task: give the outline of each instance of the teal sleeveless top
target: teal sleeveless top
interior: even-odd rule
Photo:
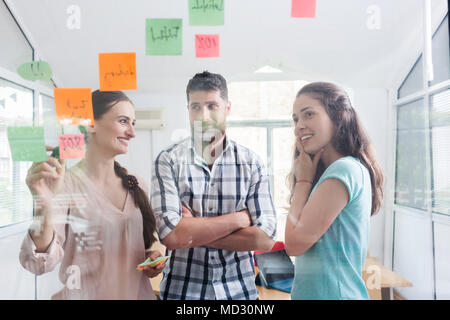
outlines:
[[[369,172],[358,159],[348,156],[335,161],[326,169],[313,189],[310,196],[314,193],[318,186],[327,179],[332,178],[338,179],[346,186],[349,196],[349,201],[323,236],[304,254],[295,258],[295,275],[290,299],[301,300],[324,300],[359,299],[369,299],[368,293],[362,277],[362,271],[365,261],[368,248],[372,200],[371,191],[371,182]]]

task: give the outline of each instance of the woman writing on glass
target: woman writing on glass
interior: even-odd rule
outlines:
[[[152,260],[162,255],[158,252],[150,250],[151,245],[157,240],[155,236],[155,218],[148,199],[147,187],[143,180],[131,175],[114,159],[117,155],[127,153],[130,140],[135,137],[135,114],[133,105],[128,97],[122,92],[102,92],[98,91],[92,92],[92,98],[95,124],[87,127],[88,135],[85,159],[66,171],[65,161],[50,157],[47,162],[34,163],[28,171],[27,184],[35,200],[35,216],[40,222],[38,232],[29,232],[23,242],[20,254],[20,263],[28,270],[37,275],[52,271],[60,261],[59,279],[64,284],[64,288],[52,296],[53,299],[156,299],[148,277],[154,277],[162,271],[164,264],[157,267],[145,267],[142,273],[135,268],[149,256]]]

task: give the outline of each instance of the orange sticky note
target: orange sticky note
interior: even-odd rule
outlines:
[[[91,89],[87,88],[54,88],[54,98],[58,123],[70,125],[71,124],[93,125],[94,121],[92,101]]]
[[[195,35],[195,39],[196,55],[197,58],[214,57],[219,57],[219,35],[217,34],[197,34],[199,35]]]
[[[137,90],[136,61],[136,53],[99,53],[99,69],[100,91]]]
[[[63,134],[59,136],[59,145],[60,159],[77,159],[85,157],[85,153],[84,134]]]
[[[314,18],[316,13],[316,0],[292,0],[292,4],[291,17],[298,18]]]

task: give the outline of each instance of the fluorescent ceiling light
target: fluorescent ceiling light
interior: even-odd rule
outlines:
[[[272,67],[268,65],[267,65],[265,66],[264,66],[255,71],[255,73],[282,73],[283,71],[279,69]]]

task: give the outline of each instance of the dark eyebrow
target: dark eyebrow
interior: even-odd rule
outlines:
[[[299,111],[302,112],[310,108],[313,108],[309,106],[308,106],[304,108]]]
[[[124,115],[120,115],[116,118],[126,118],[127,120],[131,120],[130,117]],[[131,121],[136,121],[136,119],[135,119]]]

